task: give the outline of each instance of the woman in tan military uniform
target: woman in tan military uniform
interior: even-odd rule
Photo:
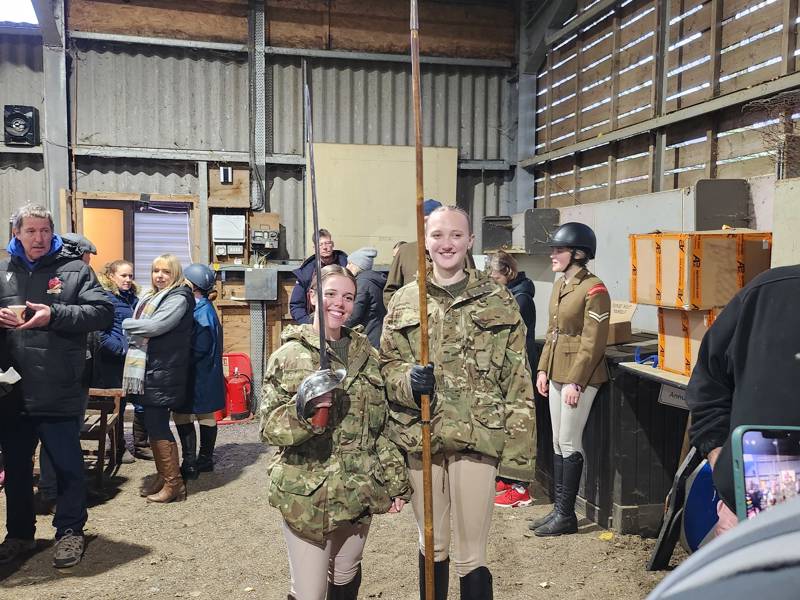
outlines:
[[[313,324],[286,327],[282,335],[284,343],[269,359],[260,411],[262,440],[279,449],[270,467],[269,503],[282,512],[284,535],[288,549],[291,584],[290,600],[356,600],[361,580],[361,560],[372,514],[400,511],[410,491],[401,451],[383,435],[387,408],[377,354],[367,337],[343,326],[351,314],[356,291],[355,278],[340,265],[330,265],[321,270],[327,344],[332,369],[346,369],[347,375],[343,382],[311,410],[297,402],[297,389],[304,378],[320,368],[318,312]],[[319,425],[312,412],[323,407],[330,409],[327,426]],[[316,305],[317,295],[312,285],[311,301]]]
[[[592,229],[582,223],[566,223],[556,231],[550,243],[553,272],[563,273],[563,277],[554,284],[550,305],[548,328],[542,353],[539,361],[536,385],[540,394],[549,397],[554,450],[554,507],[551,513],[530,525],[537,536],[553,536],[578,532],[574,507],[584,463],[582,436],[595,395],[608,376],[603,358],[607,340],[610,311],[610,300],[608,292],[602,281],[586,269],[586,263],[595,256],[596,238]]]
[[[433,521],[434,535],[434,583],[436,600],[447,598],[451,534],[453,541],[452,559],[460,581],[461,600],[492,600],[492,576],[486,565],[486,547],[494,502],[496,474],[525,483],[533,479],[535,429],[532,382],[526,358],[525,329],[516,301],[509,291],[479,272],[464,269],[465,256],[473,241],[467,214],[456,207],[442,207],[432,212],[426,223],[426,246],[432,260],[432,268],[427,274],[427,301],[431,365],[418,365],[420,346],[419,289],[416,281],[403,286],[391,298],[381,343],[381,361],[390,407],[390,437],[406,451],[413,490],[412,504],[418,524],[420,544],[420,597],[424,599],[424,545],[420,407],[421,394],[432,398]]]

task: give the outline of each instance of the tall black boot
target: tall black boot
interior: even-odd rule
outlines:
[[[449,568],[450,560],[448,558],[442,561],[434,562],[434,596],[435,600],[447,600],[449,584]],[[419,578],[420,600],[426,600],[425,567],[425,556],[420,552],[419,555]]]
[[[460,578],[460,596],[461,600],[493,600],[492,575],[487,567],[481,566],[467,574],[466,576]]]
[[[144,420],[144,413],[140,412],[134,412],[133,432],[134,456],[139,459],[152,460],[154,459],[151,447],[149,443],[148,436]]]
[[[534,521],[529,525],[529,529],[534,530],[551,521],[556,516],[556,507],[559,497],[563,492],[563,456],[559,454],[554,454],[553,465],[553,486],[554,494],[552,499],[553,503],[553,508],[548,514],[541,518]]]
[[[358,596],[358,592],[361,584],[362,573],[360,564],[357,573],[353,580],[343,585],[335,585],[329,582],[328,589],[327,600],[356,600]]]
[[[181,475],[185,481],[197,479],[199,475],[198,471],[196,450],[197,442],[197,438],[194,423],[176,425],[177,430],[181,445],[182,455],[182,463],[180,469]]]
[[[577,533],[577,517],[574,509],[584,463],[583,457],[580,452],[576,452],[563,459],[563,490],[556,503],[556,515],[551,521],[538,528],[534,532],[536,536],[554,536]]]
[[[210,472],[214,470],[213,454],[215,446],[217,434],[217,425],[211,426],[201,425],[199,426],[200,432],[200,447],[197,460],[197,470],[200,472]]]

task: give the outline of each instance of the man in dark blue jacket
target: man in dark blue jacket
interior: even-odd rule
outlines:
[[[87,401],[87,388],[82,378],[86,360],[87,333],[108,327],[113,319],[113,309],[89,266],[79,259],[62,256],[62,239],[53,233],[53,220],[48,210],[28,204],[17,212],[13,221],[13,237],[7,248],[10,258],[0,262],[0,329],[0,368],[12,367],[22,376],[0,403],[0,439],[6,468],[6,538],[0,546],[0,563],[6,563],[35,549],[32,458],[38,438],[55,468],[59,484],[56,513],[53,521],[57,539],[53,563],[56,568],[75,566],[81,559],[84,548],[83,528],[87,519],[85,475],[80,440],[80,430]]]
[[[299,324],[310,324],[313,320],[313,315],[309,313],[308,294],[312,280],[315,275],[316,270],[315,255],[313,254],[303,262],[299,268],[293,271],[297,281],[293,289],[290,300],[290,312],[293,319]],[[329,231],[321,228],[318,233],[319,241],[321,262],[323,267],[332,264],[338,264],[345,268],[347,264],[347,254],[334,249],[334,243]]]

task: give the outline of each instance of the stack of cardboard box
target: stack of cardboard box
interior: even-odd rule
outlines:
[[[658,367],[666,371],[689,376],[696,361],[701,340],[721,310],[741,288],[759,273],[769,269],[773,234],[743,229],[727,229],[715,231],[636,234],[630,235],[631,281],[631,302],[658,306],[659,348]]]

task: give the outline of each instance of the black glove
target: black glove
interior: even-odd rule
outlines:
[[[410,383],[416,404],[421,407],[421,395],[428,395],[430,399],[434,392],[435,387],[434,366],[430,361],[427,366],[415,365],[411,368],[410,377]]]

